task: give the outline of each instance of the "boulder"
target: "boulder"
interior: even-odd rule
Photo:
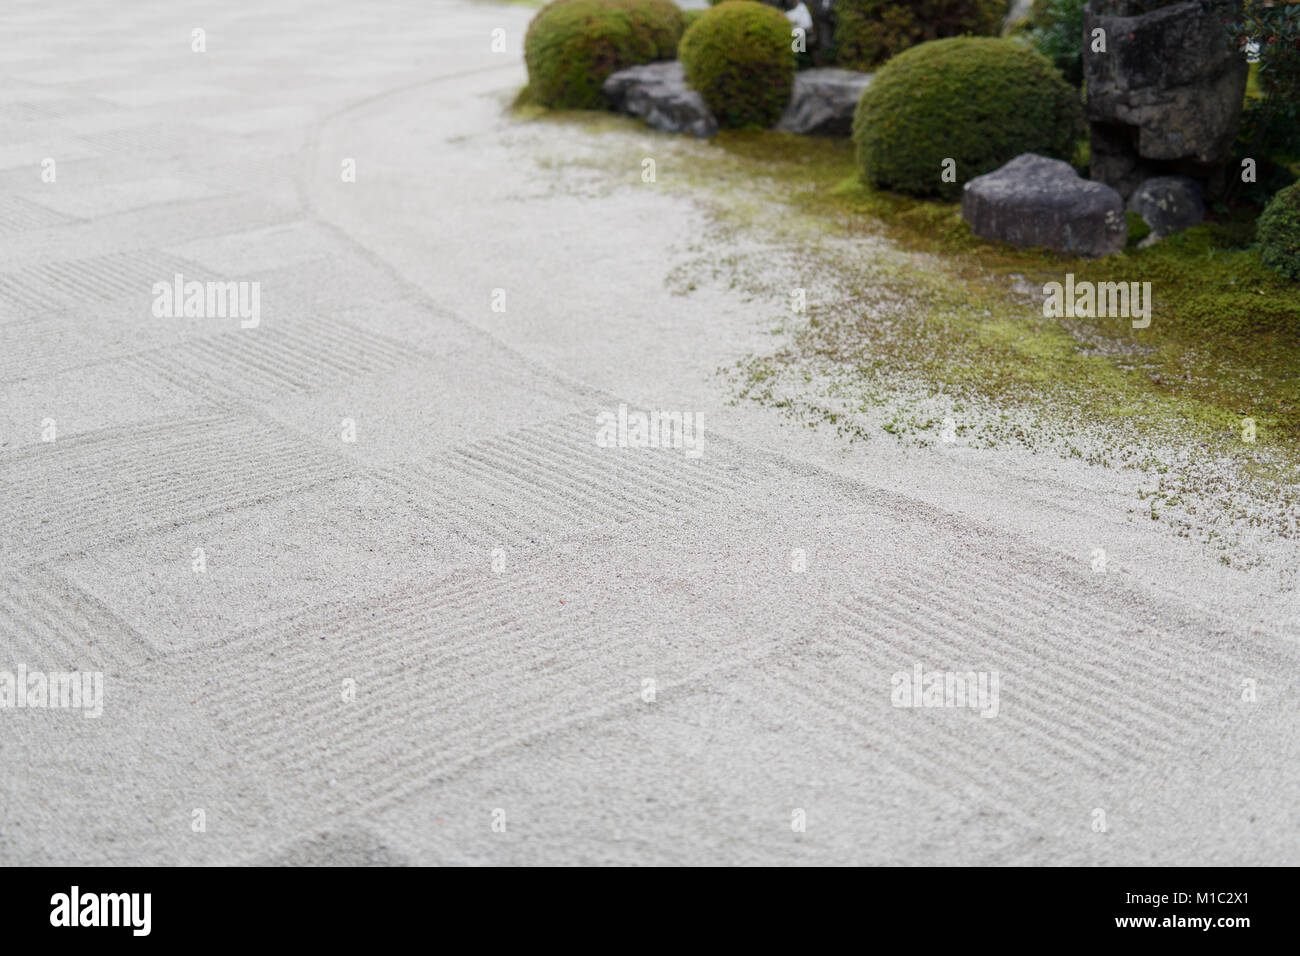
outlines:
[[[1248,70],[1244,56],[1229,48],[1224,20],[1230,18],[1232,4],[1226,0],[1187,0],[1144,13],[1136,0],[1090,0],[1084,11],[1084,68],[1087,91],[1086,112],[1090,125],[1092,178],[1111,185],[1126,197],[1143,181],[1157,175],[1186,174],[1198,179],[1215,195],[1224,185],[1224,168],[1237,132]],[[1091,52],[1093,30],[1104,30],[1107,52]]]
[[[1127,209],[1140,215],[1151,229],[1151,233],[1144,242],[1151,242],[1200,223],[1205,217],[1205,206],[1200,185],[1196,180],[1183,176],[1160,176],[1146,180],[1135,189],[1128,200]]]
[[[863,91],[871,82],[872,74],[837,68],[813,68],[796,73],[790,102],[777,125],[777,129],[796,133],[835,136],[850,136],[855,110]]]
[[[614,72],[605,81],[602,88],[613,110],[639,117],[652,127],[669,132],[688,132],[701,137],[714,136],[718,129],[717,122],[700,94],[688,86],[680,62],[675,60],[650,63]]]
[[[961,213],[977,236],[1005,241],[1021,247],[1045,247],[1081,256],[1105,256],[1123,251],[1128,237],[1123,199],[1112,187],[1080,178],[1068,163],[1026,152],[999,169],[973,179],[964,186]]]

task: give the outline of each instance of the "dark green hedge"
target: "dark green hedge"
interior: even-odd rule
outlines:
[[[1261,215],[1257,223],[1257,238],[1260,246],[1261,258],[1266,266],[1291,279],[1300,281],[1300,181],[1277,193]]]

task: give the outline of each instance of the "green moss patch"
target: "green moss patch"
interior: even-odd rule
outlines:
[[[938,443],[948,422],[961,443],[978,447],[1017,446],[1153,475],[1149,498],[1134,504],[1144,521],[1154,516],[1182,533],[1225,548],[1232,544],[1223,524],[1294,536],[1300,506],[1300,287],[1262,264],[1249,218],[1221,218],[1155,244],[1098,261],[980,241],[970,233],[955,203],[913,198],[864,187],[857,175],[851,144],[772,132],[724,131],[710,143],[656,134],[662,188],[679,189],[709,208],[713,224],[695,261],[678,265],[667,279],[672,291],[687,296],[705,284],[723,282],[759,304],[774,345],[724,371],[739,400],[760,401],[809,426],[831,426],[847,439]],[[1043,285],[1069,273],[1082,281],[1152,282],[1151,325],[1135,330],[1128,319],[1045,318]],[[630,123],[608,127],[633,134],[602,136],[595,163],[615,178],[636,167],[644,153],[644,132]],[[793,315],[787,302],[791,285],[810,285],[807,312]]]

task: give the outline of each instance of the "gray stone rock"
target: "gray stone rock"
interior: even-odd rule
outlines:
[[[1127,241],[1127,226],[1122,198],[1114,189],[1101,183],[1081,179],[1068,163],[1026,152],[997,170],[973,179],[964,186],[961,213],[977,236],[1005,241],[1021,247],[1039,246],[1084,256],[1104,256],[1122,251]]]
[[[1152,231],[1144,242],[1150,242],[1198,224],[1205,218],[1205,208],[1200,184],[1191,178],[1183,176],[1163,176],[1148,179],[1136,188],[1128,200],[1127,210],[1140,214]]]
[[[1091,127],[1091,176],[1110,185],[1127,197],[1142,181],[1157,175],[1188,174],[1205,183],[1212,195],[1222,189],[1224,170],[1238,127],[1248,69],[1244,57],[1229,48],[1223,21],[1232,11],[1226,0],[1187,0],[1146,13],[1132,0],[1091,0],[1084,11],[1086,110]],[[1106,53],[1090,52],[1093,30],[1105,30]]]
[[[700,137],[714,136],[718,129],[717,122],[699,93],[687,86],[681,62],[673,60],[640,65],[613,73],[605,80],[602,89],[614,110],[642,118],[651,127],[670,132],[689,132]]]
[[[872,74],[836,68],[814,68],[796,73],[790,101],[777,125],[777,129],[796,133],[835,136],[849,136],[851,132],[854,114],[862,92],[872,81]]]

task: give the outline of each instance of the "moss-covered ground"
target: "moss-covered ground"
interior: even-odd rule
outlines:
[[[771,132],[727,132],[708,142],[650,132],[635,122],[606,114],[547,114],[525,107],[516,111],[520,119],[558,121],[583,127],[601,148],[574,162],[604,169],[614,187],[639,182],[642,156],[657,158],[657,186],[681,190],[708,208],[714,225],[695,272],[679,267],[667,280],[686,295],[696,281],[724,280],[766,304],[789,296],[789,272],[768,274],[763,257],[733,251],[757,243],[793,256],[806,283],[806,310],[772,309],[773,348],[725,370],[738,399],[765,402],[806,423],[832,425],[850,441],[888,435],[921,443],[948,439],[986,448],[1017,444],[1107,466],[1143,469],[1156,478],[1140,509],[1155,520],[1176,512],[1178,532],[1221,541],[1223,524],[1243,523],[1268,534],[1296,535],[1300,454],[1300,283],[1287,281],[1260,264],[1249,214],[1217,212],[1203,225],[1140,249],[1138,229],[1124,254],[1093,261],[976,239],[953,203],[923,201],[868,189],[856,177],[852,143]],[[1148,328],[1117,318],[1045,318],[1043,285],[1069,273],[1079,281],[1151,282],[1153,304]]]

